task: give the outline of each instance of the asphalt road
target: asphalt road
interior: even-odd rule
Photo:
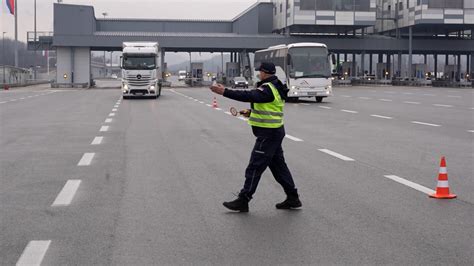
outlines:
[[[286,158],[300,192],[304,207],[297,211],[276,211],[274,204],[284,199],[284,194],[267,170],[247,214],[230,213],[221,205],[223,201],[233,199],[243,182],[243,174],[254,139],[246,122],[226,113],[231,106],[246,108],[247,104],[234,102],[218,96],[219,110],[210,107],[214,96],[206,88],[166,89],[159,100],[137,99],[120,101],[120,90],[108,89],[76,90],[71,89],[51,90],[46,85],[0,92],[0,265],[41,263],[45,265],[166,265],[186,264],[209,265],[341,264],[364,265],[385,264],[408,265],[474,265],[474,231],[474,91],[469,89],[387,87],[348,87],[335,89],[335,96],[319,104],[312,99],[287,104],[285,114],[287,134],[284,144]],[[436,187],[440,156],[446,156],[451,190],[459,196],[453,200],[430,199],[426,193]]]

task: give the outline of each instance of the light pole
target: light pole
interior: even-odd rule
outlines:
[[[104,63],[104,79],[107,75],[107,71],[106,58],[106,52],[104,48],[104,53],[103,57]],[[103,12],[102,14],[104,17],[105,20],[107,15],[108,17],[108,13],[107,12]]]
[[[6,83],[6,74],[5,70],[6,66],[5,53],[5,36],[6,32],[2,32],[2,53],[3,69],[3,83],[5,87],[7,85],[5,85]]]
[[[37,47],[36,43],[37,39],[37,23],[36,16],[37,18],[36,0],[34,0],[34,46],[35,44],[34,53],[34,80],[36,80],[37,76],[37,56]]]

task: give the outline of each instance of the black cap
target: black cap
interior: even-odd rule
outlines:
[[[274,64],[270,62],[262,62],[260,66],[255,70],[257,71],[261,71],[268,74],[274,74],[276,73],[276,69]]]

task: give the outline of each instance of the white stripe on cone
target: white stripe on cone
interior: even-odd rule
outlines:
[[[447,180],[445,181],[438,181],[437,186],[439,188],[449,188],[449,184]]]
[[[445,167],[440,167],[439,172],[441,174],[447,174],[447,168]]]

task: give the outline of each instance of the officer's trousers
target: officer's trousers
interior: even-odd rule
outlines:
[[[282,142],[285,136],[285,130],[283,126],[281,128],[275,129],[252,127],[255,136],[257,137],[255,145],[252,151],[250,161],[245,172],[245,180],[244,185],[239,195],[250,200],[255,192],[261,177],[261,176],[268,166],[269,167],[276,181],[280,184],[287,195],[297,195],[297,190],[295,187],[294,181],[285,161],[282,146]]]

